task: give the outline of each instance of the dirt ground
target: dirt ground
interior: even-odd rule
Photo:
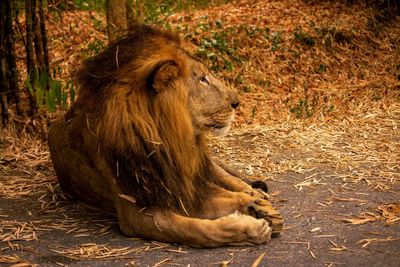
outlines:
[[[400,28],[400,17],[388,24],[378,21],[369,7],[339,1],[265,0],[236,0],[223,5],[165,17],[198,54],[214,68],[216,74],[235,86],[241,99],[241,106],[231,132],[225,137],[210,137],[210,149],[214,157],[228,164],[252,179],[262,179],[268,183],[273,204],[282,214],[285,220],[283,233],[265,245],[253,247],[229,247],[214,249],[197,249],[126,237],[120,234],[114,217],[89,210],[77,203],[65,199],[58,185],[45,141],[25,135],[23,131],[17,136],[13,129],[0,132],[0,266],[304,266],[400,266]],[[106,44],[104,15],[98,12],[72,11],[58,18],[50,14],[47,22],[51,66],[62,68],[65,80],[69,79],[94,44]],[[20,50],[20,74],[25,73],[22,41],[17,44]],[[43,132],[48,131],[43,123]]]
[[[17,149],[10,153],[10,143],[5,139],[1,144],[4,152],[0,154],[0,232],[1,246],[0,263],[5,266],[72,266],[216,266],[310,266],[399,266],[400,247],[399,202],[400,188],[397,175],[395,181],[385,184],[391,188],[380,189],[373,186],[378,178],[372,174],[357,182],[346,180],[344,172],[339,173],[334,165],[324,163],[309,169],[291,167],[292,171],[271,171],[267,173],[259,163],[272,161],[281,166],[298,159],[299,155],[273,145],[271,139],[278,140],[272,128],[260,127],[235,130],[223,139],[211,137],[211,150],[215,157],[226,162],[254,178],[266,177],[274,204],[284,216],[285,224],[282,235],[273,239],[266,245],[254,247],[230,247],[214,249],[197,249],[137,239],[128,238],[120,234],[115,219],[105,214],[95,213],[76,203],[64,199],[52,168],[46,146],[39,141],[29,140],[36,146],[31,145],[24,150],[24,143],[19,143]],[[314,150],[301,155],[311,161]]]

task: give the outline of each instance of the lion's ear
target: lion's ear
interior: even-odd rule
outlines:
[[[164,61],[157,64],[152,81],[152,86],[157,93],[159,93],[166,89],[170,88],[171,86],[170,85],[174,80],[178,78],[181,72],[180,67],[174,60],[167,60],[169,61]]]

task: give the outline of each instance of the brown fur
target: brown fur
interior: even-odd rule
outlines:
[[[100,55],[88,61],[78,75],[78,80],[81,85],[80,94],[75,106],[95,113],[97,118],[95,131],[101,151],[107,154],[109,162],[114,168],[117,181],[128,195],[132,195],[142,207],[172,208],[182,213],[184,208],[189,212],[200,206],[206,193],[211,190],[207,184],[213,175],[202,137],[194,135],[192,124],[187,108],[187,91],[182,81],[188,74],[186,54],[180,47],[180,39],[171,33],[141,26],[128,37],[117,42]],[[93,101],[98,102],[87,105]]]
[[[253,190],[250,186],[212,162],[207,151],[203,136],[204,128],[228,129],[238,103],[237,96],[209,73],[206,67],[182,48],[179,37],[173,33],[138,24],[133,33],[113,44],[102,53],[86,62],[76,77],[81,86],[78,99],[64,118],[53,125],[49,133],[49,146],[54,166],[62,188],[71,195],[91,205],[117,213],[121,230],[128,235],[138,235],[163,241],[178,242],[195,246],[219,246],[228,244],[263,243],[269,239],[271,231],[265,219],[271,223],[274,231],[278,232],[282,229],[280,216],[265,199],[265,194]],[[227,216],[237,211],[247,215]],[[202,220],[198,218],[212,219],[216,221]],[[148,212],[142,214],[144,207]],[[148,216],[154,217],[149,222]]]

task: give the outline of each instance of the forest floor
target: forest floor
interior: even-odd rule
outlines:
[[[264,246],[248,247],[230,247],[214,249],[197,249],[125,237],[118,230],[115,218],[88,210],[80,204],[66,200],[60,189],[51,163],[47,146],[42,139],[16,134],[10,129],[0,135],[0,266],[149,266],[173,265],[194,266],[349,266],[399,266],[400,250],[400,21],[397,17],[390,23],[376,19],[370,9],[357,5],[326,2],[308,5],[306,1],[258,1],[242,0],[215,7],[177,14],[165,18],[171,27],[179,31],[188,43],[188,49],[207,60],[215,73],[236,87],[241,98],[241,106],[233,130],[225,137],[209,137],[212,154],[253,179],[264,179],[269,185],[273,203],[285,218],[284,232]],[[63,79],[69,79],[84,58],[102,48],[107,42],[104,32],[104,16],[96,12],[70,11],[59,18],[49,15],[48,21],[50,58],[52,67],[61,66]]]

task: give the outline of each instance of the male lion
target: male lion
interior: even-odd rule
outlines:
[[[204,131],[227,132],[239,103],[236,93],[213,76],[201,61],[184,50],[178,35],[149,26],[137,25],[134,31],[124,38],[116,42],[99,55],[87,61],[76,77],[80,85],[79,97],[64,117],[53,124],[49,133],[49,146],[54,167],[63,190],[69,195],[85,203],[117,215],[121,231],[128,236],[138,236],[161,241],[179,243],[197,247],[215,247],[227,245],[262,244],[269,240],[272,233],[279,233],[282,229],[282,219],[279,213],[273,209],[265,194],[253,189],[247,184],[211,160],[204,141]]]

